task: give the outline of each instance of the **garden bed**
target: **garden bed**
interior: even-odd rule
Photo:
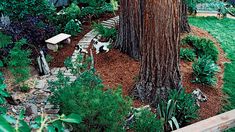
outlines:
[[[126,55],[121,53],[117,49],[112,49],[110,52],[96,55],[94,55],[95,63],[95,67],[98,73],[101,77],[106,88],[115,88],[120,85],[122,86],[124,95],[130,95],[132,90],[133,86],[138,78],[138,75],[140,67],[139,62],[138,62]],[[187,92],[191,92],[199,87],[208,97],[208,101],[204,103],[200,103],[201,106],[200,111],[200,120],[202,120],[214,116],[220,112],[223,104],[223,96],[222,89],[223,83],[224,63],[229,61],[225,57],[223,50],[219,47],[219,43],[207,32],[192,26],[192,34],[201,37],[205,37],[211,39],[216,45],[220,52],[217,64],[221,67],[220,71],[217,75],[218,81],[216,87],[206,86],[190,82],[192,79],[192,62],[186,62],[182,60],[180,64],[180,68],[182,76],[183,84]],[[134,106],[138,106],[142,104],[138,101],[134,101]]]
[[[77,35],[77,36],[72,38],[72,41],[70,45],[65,45],[56,52],[50,51],[49,50],[49,54],[53,57],[53,61],[50,64],[50,66],[51,68],[56,67],[63,67],[65,59],[71,56],[72,56],[73,53],[75,49],[76,44],[83,38],[85,34],[89,32],[92,28],[91,26],[93,21],[94,22],[100,22],[104,20],[108,20],[108,19],[113,17],[116,16],[112,13],[108,13],[101,15],[100,18],[92,19],[91,22],[87,21],[83,23],[82,28],[82,32]],[[118,14],[118,12],[115,13]]]

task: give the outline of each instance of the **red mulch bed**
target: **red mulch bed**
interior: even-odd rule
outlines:
[[[135,83],[135,80],[138,76],[140,66],[138,62],[126,55],[119,52],[118,50],[113,49],[107,53],[102,53],[94,56],[95,62],[95,67],[98,73],[103,80],[104,85],[108,87],[115,88],[119,85],[121,85],[123,89],[123,95],[129,95]],[[202,120],[213,116],[217,114],[221,111],[223,92],[222,94],[223,77],[224,67],[223,63],[229,61],[225,57],[223,50],[219,46],[218,42],[208,33],[202,30],[192,26],[192,34],[202,37],[206,37],[214,41],[220,52],[218,64],[221,68],[221,72],[217,74],[218,83],[215,87],[205,86],[199,84],[195,84],[191,83],[192,77],[192,62],[187,62],[181,61],[180,66],[183,82],[184,87],[185,87],[187,92],[192,92],[194,89],[199,88],[208,96],[208,101],[200,104],[201,105],[200,114],[200,120]],[[143,105],[139,100],[135,100],[133,105],[138,106]]]

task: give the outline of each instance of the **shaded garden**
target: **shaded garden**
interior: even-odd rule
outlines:
[[[73,0],[63,7],[56,7],[47,0],[17,2],[16,0],[8,1],[3,0],[0,4],[1,21],[0,26],[0,64],[1,68],[0,89],[0,130],[5,132],[20,131],[24,132],[31,131],[141,131],[172,131],[196,122],[215,116],[220,113],[235,109],[234,98],[234,81],[233,77],[234,69],[233,63],[234,53],[234,1],[223,2],[214,0],[161,1],[151,0],[142,1],[138,0],[134,1],[126,0]],[[71,34],[71,43],[58,43],[58,51],[51,51],[46,41],[61,33]],[[210,17],[198,17],[196,13],[200,14],[213,15]],[[207,13],[203,10],[216,11],[216,15]],[[49,73],[45,72],[49,65]]]

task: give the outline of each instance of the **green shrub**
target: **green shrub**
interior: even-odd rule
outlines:
[[[205,38],[202,38],[200,39],[194,43],[193,42],[193,47],[194,47],[199,58],[200,57],[201,57],[205,55],[206,56],[211,56],[211,59],[216,62],[218,59],[219,52],[213,41],[210,40]]]
[[[10,96],[9,95],[5,90],[7,86],[6,85],[4,82],[4,77],[1,71],[0,74],[0,114],[3,113],[7,112],[6,111],[6,108],[2,107],[1,105],[5,104],[6,103],[5,98],[6,97]],[[0,59],[0,68],[3,67],[3,63]]]
[[[180,58],[188,61],[194,61],[196,57],[196,54],[195,54],[193,49],[185,48],[181,48],[180,51]]]
[[[195,50],[195,51],[199,58],[200,57],[201,57],[205,55],[207,56],[211,56],[212,60],[217,61],[218,59],[219,52],[213,41],[210,40],[205,38],[200,38],[196,36],[195,36],[190,35],[182,39],[181,43],[184,45],[184,44],[188,44],[192,46]]]
[[[187,124],[185,123],[189,123],[193,120],[198,118],[198,112],[199,108],[196,102],[195,98],[193,98],[191,94],[186,93],[184,89],[183,89],[179,91],[175,90],[170,90],[168,98],[174,100],[176,100],[177,101],[176,106],[175,116],[180,126],[183,127],[183,126]]]
[[[199,38],[197,36],[189,35],[187,36],[181,40],[181,44],[183,45],[187,45],[188,44],[192,46],[193,44],[197,42]]]
[[[193,75],[195,79],[194,78],[193,82],[205,84],[210,85],[212,85],[216,83],[216,79],[215,76],[216,74],[219,70],[219,68],[215,63],[210,57],[211,56],[201,56],[203,57],[199,57],[197,61],[193,63]]]
[[[130,105],[131,103],[128,98],[124,98],[122,95],[122,92],[120,88],[116,90],[103,90],[103,86],[102,81],[95,73],[95,69],[87,69],[80,72],[77,80],[73,83],[69,84],[68,78],[64,78],[63,74],[59,74],[59,80],[55,81],[50,83],[51,90],[52,88],[53,95],[50,100],[54,104],[59,104],[62,113],[68,114],[73,113],[81,115],[83,120],[81,124],[73,126],[76,130],[85,131],[122,131],[125,120],[125,118],[128,114],[130,110]],[[66,64],[70,64],[67,61]]]
[[[51,4],[50,4],[48,0],[26,0],[22,1],[16,0],[1,0],[0,5],[0,13],[1,11],[6,15],[8,15],[11,19],[19,21],[21,19],[26,18],[24,17],[28,15],[35,16],[43,15],[45,16],[49,19],[51,17],[55,14],[55,7]]]
[[[20,91],[23,92],[29,92],[30,91],[30,87],[28,85],[24,84],[21,86],[20,87]]]
[[[85,17],[88,16],[93,17],[91,16],[99,17],[100,15],[105,13],[106,12],[113,12],[114,10],[113,4],[109,3],[106,3],[105,1],[105,3],[98,6],[90,6],[92,5],[85,7],[84,6],[81,10],[81,17]]]
[[[5,47],[9,44],[12,43],[12,39],[11,36],[8,36],[4,34],[1,32],[0,33],[0,39],[1,37],[0,42],[0,48],[4,48]]]
[[[23,82],[27,80],[29,78],[30,74],[30,66],[31,60],[29,58],[31,51],[29,50],[22,50],[22,46],[26,44],[27,43],[25,39],[21,39],[20,41],[16,42],[14,47],[10,52],[8,57],[7,58],[7,63],[8,67],[13,75],[15,79],[16,83]]]
[[[105,38],[109,39],[110,38],[114,40],[116,39],[117,34],[117,30],[114,28],[108,28],[104,26],[100,23],[94,23],[92,26],[94,30],[98,32],[98,34]]]
[[[143,131],[150,132],[159,132],[163,131],[162,128],[163,130],[162,122],[158,119],[157,119],[156,115],[149,110],[144,109],[139,112],[141,114],[137,116],[132,124],[131,123],[130,129],[135,131],[136,132],[145,132]]]
[[[78,18],[81,13],[81,12],[80,8],[75,4],[73,3],[71,4],[70,5],[70,6],[64,9],[66,10],[64,10],[66,17],[67,15],[68,20],[74,19]]]
[[[71,36],[76,36],[77,34],[81,32],[81,22],[80,21],[76,19],[74,21],[73,19],[71,20],[67,23],[65,27],[64,32],[73,35]]]

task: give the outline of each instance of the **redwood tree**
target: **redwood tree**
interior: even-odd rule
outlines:
[[[180,26],[180,30],[182,33],[186,33],[184,32],[188,33],[192,30],[191,29],[188,22],[188,17],[187,13],[188,11],[187,0],[181,0],[180,4],[181,8],[180,6],[181,12],[180,10],[181,14],[181,19]]]
[[[122,52],[127,54],[131,57],[137,59],[139,59],[140,55],[139,46],[139,33],[138,14],[138,8],[139,4],[138,0],[120,0],[120,6],[119,25],[119,32],[117,40],[115,46],[117,48]]]
[[[135,86],[135,96],[139,97],[143,102],[153,103],[158,102],[158,99],[166,99],[168,90],[174,88],[180,88],[181,84],[181,78],[179,68],[179,37],[180,27],[180,2],[177,0],[139,0],[140,8],[138,9],[140,13],[139,19],[140,33],[140,41],[141,57],[140,59],[141,63],[141,67],[139,75],[139,80]]]

